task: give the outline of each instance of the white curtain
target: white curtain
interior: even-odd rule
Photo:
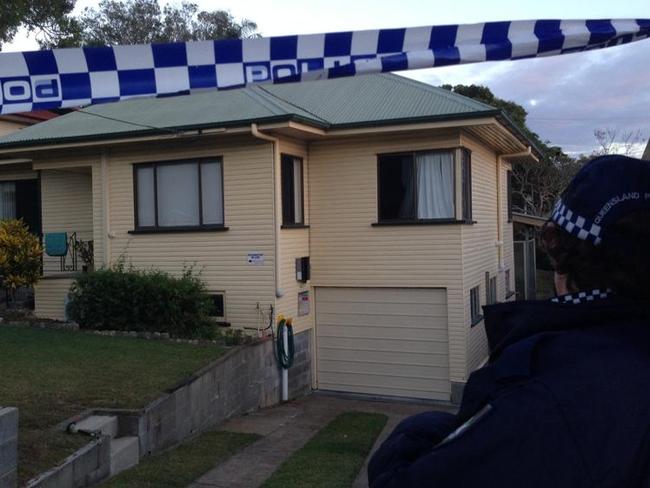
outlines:
[[[201,163],[201,181],[202,187],[201,191],[203,220],[204,225],[224,224],[222,189],[223,191],[221,164],[220,162]]]
[[[0,183],[0,220],[8,219],[12,219],[16,218],[16,204],[15,183],[11,182]]]
[[[198,164],[194,163],[186,164],[161,165],[157,167],[158,226],[195,226],[200,224],[198,190]]]
[[[436,152],[434,153],[422,153],[416,155],[418,194],[418,206],[417,211],[419,219],[439,219],[454,218],[454,161],[452,152]]]
[[[145,167],[137,169],[138,214],[138,226],[143,227],[155,226],[154,176],[154,171],[153,167]]]

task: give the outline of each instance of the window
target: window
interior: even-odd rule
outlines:
[[[456,216],[455,193],[456,178],[455,159],[455,151],[429,151],[400,154],[380,155],[378,159],[378,186],[379,198],[378,213],[380,222],[418,221],[455,220]],[[466,178],[463,182],[463,216],[467,212],[471,213],[471,184],[469,180],[469,152],[467,157],[463,157]]]
[[[462,219],[466,222],[472,222],[472,190],[471,167],[471,152],[466,149],[461,149],[462,159],[462,190],[463,206]]]
[[[218,158],[208,160],[187,160],[171,162],[134,165],[136,202],[136,229],[142,230],[153,229],[186,229],[223,227],[224,222],[223,205],[223,186],[222,163]]]
[[[512,222],[513,212],[513,176],[512,171],[507,171],[507,207],[508,223]]]
[[[281,175],[282,187],[282,199],[283,225],[297,225],[304,224],[303,199],[303,162],[301,158],[295,157],[288,155],[282,155]]]
[[[218,293],[214,294],[211,294],[210,297],[212,301],[209,316],[214,318],[221,319],[225,319],[225,302],[223,293]]]
[[[11,219],[16,219],[16,190],[14,182],[0,182],[0,220]]]
[[[506,298],[507,298],[511,297],[513,293],[511,288],[510,273],[510,269],[506,269],[504,274],[505,286]]]
[[[496,277],[490,277],[489,272],[486,272],[486,302],[488,305],[492,304],[497,303],[497,284]]]
[[[471,322],[471,326],[475,325],[482,320],[480,298],[480,286],[476,286],[470,290],[470,308]]]

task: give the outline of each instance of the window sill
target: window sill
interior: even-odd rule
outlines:
[[[484,318],[483,315],[479,315],[473,319],[470,325],[470,327],[473,327],[480,323],[483,319]]]
[[[452,219],[436,219],[434,220],[404,220],[382,221],[375,222],[370,225],[375,226],[393,226],[416,225],[472,225],[476,223],[476,221],[471,221]]]
[[[203,227],[173,227],[163,228],[141,229],[137,229],[128,231],[129,234],[152,234],[175,233],[209,232],[217,232],[226,231],[230,228],[223,226],[205,226]]]
[[[282,224],[281,227],[281,229],[308,229],[310,226],[306,224]]]

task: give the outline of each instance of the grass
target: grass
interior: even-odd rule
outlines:
[[[184,443],[174,449],[143,460],[138,466],[124,472],[102,485],[102,488],[184,488],[209,470],[216,464],[223,461],[246,446],[257,440],[259,436],[251,434],[211,431],[205,433],[194,439]]]
[[[262,488],[331,488],[350,487],[357,476],[376,439],[386,424],[387,416],[379,414],[348,412],[340,415],[321,430],[303,447],[286,460],[264,484]]]
[[[4,326],[0,329],[0,404],[19,407],[19,484],[55,465],[76,449],[88,441],[82,437],[52,432],[51,428],[60,422],[89,408],[141,408],[154,399],[165,389],[172,386],[222,354],[225,349],[212,345],[199,346],[161,341],[149,341],[119,337],[107,337],[67,331],[29,329]]]

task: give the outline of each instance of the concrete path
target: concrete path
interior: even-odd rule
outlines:
[[[213,469],[193,483],[189,488],[256,488],[262,485],[281,464],[294,452],[302,447],[319,430],[341,413],[348,411],[374,412],[386,414],[389,419],[386,427],[373,448],[373,452],[403,417],[429,410],[442,410],[453,411],[449,406],[362,400],[317,393],[286,404],[229,420],[219,429],[228,431],[259,434],[263,437]],[[367,486],[366,464],[352,487],[358,488]]]

